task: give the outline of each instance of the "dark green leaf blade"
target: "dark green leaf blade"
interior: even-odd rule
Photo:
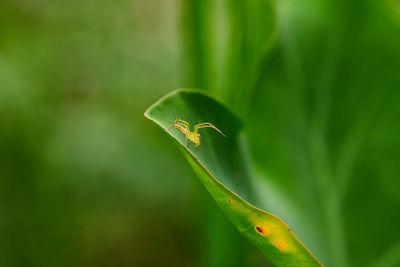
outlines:
[[[322,266],[295,236],[284,222],[274,215],[257,208],[248,203],[251,199],[250,185],[242,150],[243,142],[239,141],[244,137],[241,133],[242,124],[231,110],[222,104],[203,92],[195,89],[180,89],[166,96],[153,105],[145,112],[145,116],[154,122],[167,132],[176,140],[184,155],[191,165],[203,184],[240,232],[249,238],[264,254],[272,262],[278,266]],[[189,147],[185,146],[185,136],[170,125],[178,118],[182,119],[190,123],[191,132],[195,123],[210,122],[220,129],[228,137],[224,137],[211,128],[200,129],[201,141],[199,156],[196,156],[194,145],[189,143]]]

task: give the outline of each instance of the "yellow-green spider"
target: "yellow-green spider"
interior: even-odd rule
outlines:
[[[187,140],[189,140],[194,143],[194,144],[196,148],[196,155],[197,157],[199,152],[200,138],[200,134],[198,133],[198,129],[203,128],[209,127],[214,129],[218,132],[225,137],[226,137],[226,135],[222,133],[219,129],[212,124],[208,122],[201,123],[194,126],[194,130],[192,133],[189,128],[189,123],[181,119],[176,119],[168,128],[169,130],[172,126],[173,127],[180,131],[181,133],[185,135],[186,139],[185,140],[185,146],[187,146]]]

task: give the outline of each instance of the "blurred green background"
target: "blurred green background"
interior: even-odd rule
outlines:
[[[0,266],[270,266],[260,253],[239,235],[205,191],[168,137],[142,116],[146,108],[168,92],[181,87],[196,87],[211,91],[232,106],[246,123],[250,149],[249,159],[254,169],[256,182],[266,208],[283,218],[325,266],[400,266],[400,47],[400,2],[396,0],[304,0],[249,1],[211,0],[139,0],[97,1],[1,0],[0,12]]]

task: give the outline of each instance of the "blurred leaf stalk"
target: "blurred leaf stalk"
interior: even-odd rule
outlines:
[[[215,1],[209,0],[201,1],[183,0],[181,4],[185,64],[184,70],[186,79],[184,87],[193,88],[199,88],[210,91],[219,95],[243,114],[260,70],[261,66],[274,42],[275,36],[275,20],[273,6],[271,1],[258,0],[252,1]],[[255,265],[257,262],[248,262],[252,249],[249,245],[225,217],[208,195],[202,198],[207,204],[205,215],[207,223],[204,232],[206,237],[204,241],[206,266],[232,266]]]

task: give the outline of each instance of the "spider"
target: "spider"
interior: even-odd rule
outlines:
[[[219,132],[219,133],[225,137],[226,137],[226,135],[222,133],[219,129],[212,124],[208,122],[201,123],[194,126],[194,130],[192,133],[189,128],[189,123],[181,119],[176,119],[173,124],[171,124],[168,128],[169,130],[172,126],[173,127],[180,131],[181,133],[185,135],[186,139],[185,140],[185,146],[187,146],[187,140],[189,140],[194,143],[194,144],[196,148],[196,155],[197,157],[199,152],[200,138],[200,134],[198,133],[198,129],[203,128],[209,127],[214,129]]]

